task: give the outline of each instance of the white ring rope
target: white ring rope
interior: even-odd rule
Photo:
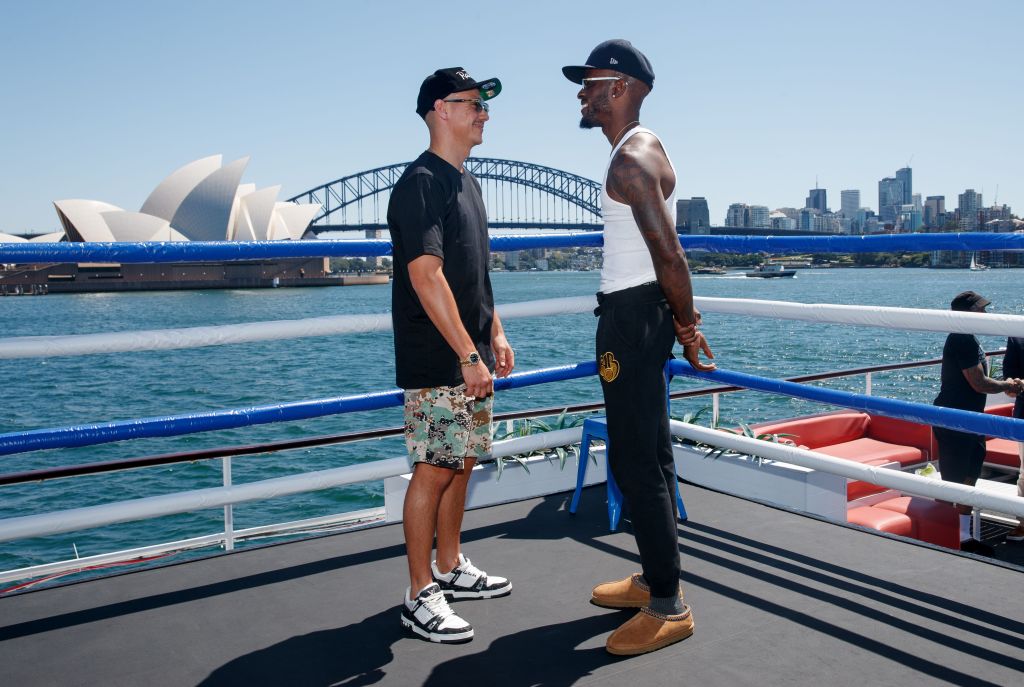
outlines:
[[[181,349],[220,345],[391,330],[390,313],[363,315],[345,315],[200,327],[58,336],[29,336],[0,339],[0,359],[65,356],[141,351]],[[694,297],[695,305],[703,312],[824,323],[845,324],[903,330],[970,333],[980,335],[1024,337],[1024,316],[891,307],[796,303],[781,301],[702,297]],[[594,309],[596,301],[592,295],[530,301],[499,305],[498,309],[503,319],[583,313]]]

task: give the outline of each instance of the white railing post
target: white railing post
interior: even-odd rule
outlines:
[[[233,504],[229,503],[224,506],[224,550],[229,551],[234,550]],[[228,487],[232,486],[232,464],[230,456],[224,456],[222,460],[223,486]]]
[[[865,376],[865,395],[872,395],[872,372],[867,372]]]
[[[717,427],[719,422],[720,394],[716,393],[712,393],[712,427]]]

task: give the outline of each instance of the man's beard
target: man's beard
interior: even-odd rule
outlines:
[[[598,128],[602,126],[597,117],[603,112],[609,111],[609,104],[607,96],[605,95],[588,101],[586,112],[581,115],[579,126],[582,129]]]

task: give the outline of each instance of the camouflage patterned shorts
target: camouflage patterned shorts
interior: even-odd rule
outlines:
[[[493,407],[493,395],[483,399],[470,399],[465,394],[466,386],[462,385],[406,390],[404,396],[404,413],[405,437],[411,465],[419,462],[459,470],[463,469],[465,458],[483,459],[491,456],[492,434],[491,427]]]

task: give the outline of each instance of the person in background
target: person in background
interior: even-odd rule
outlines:
[[[1016,395],[1021,389],[1021,382],[1017,379],[998,380],[990,377],[986,354],[976,336],[963,333],[951,333],[947,337],[943,348],[940,391],[933,403],[937,406],[983,413],[985,408],[987,395],[1002,393]],[[936,426],[933,429],[937,445],[941,478],[945,481],[974,486],[980,475],[986,451],[985,436]],[[957,295],[951,302],[951,310],[959,312],[984,313],[990,301],[974,291],[966,291]],[[977,553],[991,554],[991,549],[970,537],[970,506],[958,505],[961,522],[961,549]]]
[[[1020,379],[1024,378],[1024,338],[1018,337],[1009,337],[1006,344],[1006,352],[1003,362],[1002,375],[1004,379],[1016,378]],[[1024,499],[1024,442],[1018,442],[1018,449],[1021,462],[1017,484],[1018,496]],[[1006,537],[1008,541],[1017,542],[1024,541],[1024,518],[1020,518],[1017,527],[1008,533]],[[1013,411],[1013,418],[1024,419],[1024,394],[1017,394]]]

